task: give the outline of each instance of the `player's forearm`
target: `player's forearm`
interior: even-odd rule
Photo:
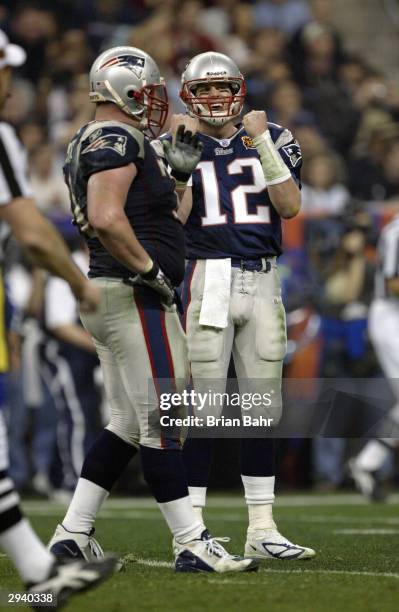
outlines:
[[[107,251],[124,266],[135,273],[147,273],[151,267],[151,259],[149,255],[137,239],[124,213],[112,217],[107,224],[97,225],[95,228],[99,239]]]
[[[65,324],[52,329],[52,333],[61,341],[69,343],[90,353],[95,353],[96,351],[94,344],[90,336],[85,329],[75,324]]]
[[[183,197],[179,201],[179,206],[177,212],[178,217],[183,225],[185,224],[191,212],[192,206],[192,191],[191,187],[186,187],[184,191]]]
[[[281,183],[274,185],[269,185],[268,190],[269,196],[274,207],[281,217],[286,219],[294,217],[299,213],[301,205],[301,195],[299,189],[292,178],[289,179]]]
[[[38,266],[43,267],[51,273],[62,278],[69,283],[75,296],[79,299],[84,289],[87,279],[72,259],[64,241],[54,226],[38,213],[38,216],[33,219],[27,228],[23,228],[21,232],[17,237],[27,250],[34,263]]]

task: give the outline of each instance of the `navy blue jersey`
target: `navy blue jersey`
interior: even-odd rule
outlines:
[[[89,277],[112,277],[123,278],[132,275],[132,271],[126,268],[108,253],[89,224],[87,210],[87,184],[90,176],[94,173],[135,163],[137,174],[128,192],[125,208],[126,215],[139,241],[153,259],[157,261],[164,272],[176,286],[181,283],[184,273],[184,232],[181,224],[176,215],[177,199],[174,189],[175,184],[159,161],[147,138],[138,130],[127,124],[113,121],[93,121],[79,130],[70,144],[64,169],[64,176],[70,192],[74,222],[85,237],[90,251],[90,262]]]
[[[187,255],[189,259],[220,258],[240,258],[247,259],[280,255],[282,251],[281,242],[281,226],[280,217],[270,201],[258,153],[241,123],[233,137],[220,140],[207,135],[199,134],[200,139],[204,146],[200,162],[192,175],[192,188],[193,204],[191,213],[185,226]],[[301,151],[298,143],[287,129],[269,122],[269,129],[273,142],[290,171],[294,180],[300,186]]]

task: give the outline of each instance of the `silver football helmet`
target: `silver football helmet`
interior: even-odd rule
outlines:
[[[117,105],[123,112],[140,120],[140,128],[155,138],[161,131],[168,115],[168,102],[167,93],[164,81],[155,62],[148,54],[137,48],[126,46],[119,46],[104,51],[94,62],[90,71],[90,100],[95,103],[102,102],[111,102]]]
[[[222,125],[240,114],[244,103],[246,88],[244,78],[239,69],[232,59],[223,54],[215,52],[206,52],[193,57],[186,67],[182,75],[182,85],[180,96],[186,107],[189,114],[195,116],[212,125]],[[227,83],[232,95],[211,96],[204,94],[197,94],[198,85],[212,83]]]

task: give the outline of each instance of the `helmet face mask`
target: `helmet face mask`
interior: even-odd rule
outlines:
[[[240,114],[243,107],[246,91],[245,81],[238,68],[232,60],[223,54],[212,52],[207,52],[194,57],[187,66],[182,76],[182,87],[180,96],[186,107],[189,114],[197,117],[208,124],[221,126]],[[206,90],[210,88],[213,83],[216,89],[220,89],[220,93],[209,95]],[[226,91],[230,89],[230,94]]]
[[[124,46],[112,48],[101,54],[94,62],[90,72],[90,100],[95,103],[108,102],[114,103],[126,114],[140,121],[140,129],[146,132],[152,137],[156,137],[161,131],[168,115],[168,101],[166,88],[157,66],[153,59],[146,53],[137,48]]]

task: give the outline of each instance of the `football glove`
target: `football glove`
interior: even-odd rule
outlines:
[[[125,284],[147,286],[157,292],[161,297],[161,301],[167,306],[171,306],[175,303],[176,299],[174,287],[169,279],[161,270],[156,262],[153,262],[153,266],[149,272],[124,279]]]
[[[177,130],[174,144],[166,140],[162,141],[163,148],[166,160],[172,169],[171,174],[178,182],[187,183],[193,171],[200,160],[203,148],[203,144],[200,142],[197,134],[193,135],[190,130],[185,130],[185,125],[180,125]]]

